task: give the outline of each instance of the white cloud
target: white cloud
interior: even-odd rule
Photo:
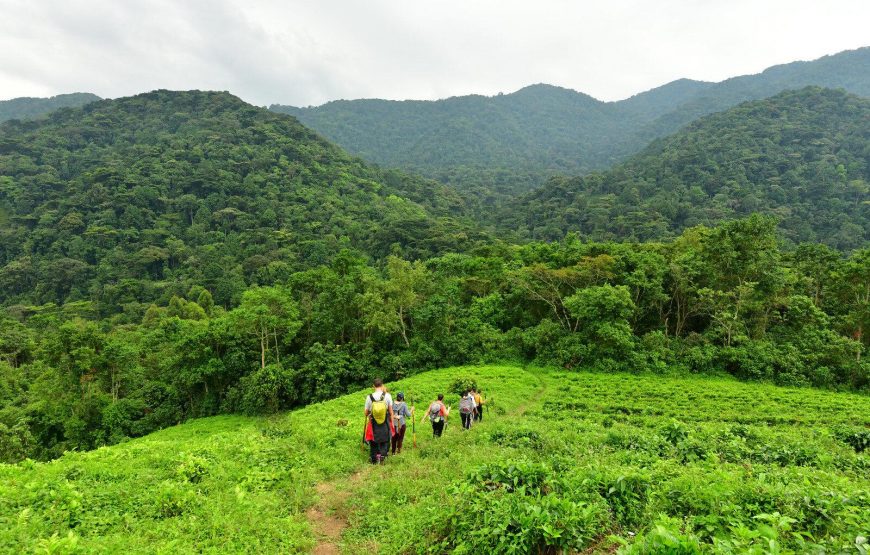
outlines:
[[[665,0],[661,1],[479,0],[245,0],[0,0],[0,98],[87,91],[111,98],[159,88],[228,90],[253,103],[317,104],[337,98],[436,98],[460,94],[508,92],[541,81],[568,87],[608,100],[623,98],[680,77],[713,80],[759,71],[773,64],[812,58],[870,44],[870,3],[865,0],[775,0]]]

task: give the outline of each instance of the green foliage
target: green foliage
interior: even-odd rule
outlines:
[[[136,322],[153,301],[163,305],[198,286],[209,290],[213,303],[226,308],[236,304],[247,287],[284,282],[291,272],[329,262],[346,245],[380,258],[394,251],[409,257],[429,256],[474,242],[467,224],[455,219],[463,213],[463,201],[450,188],[399,172],[378,170],[350,157],[291,118],[251,106],[226,93],[157,91],[128,98],[95,102],[80,109],[56,111],[41,120],[0,124],[0,294],[0,304],[38,304],[91,300],[101,316],[116,315],[125,323]],[[208,313],[211,302],[197,294],[188,297]]]
[[[24,97],[0,101],[0,122],[12,119],[27,119],[39,117],[62,108],[76,108],[101,99],[97,96],[89,93],[72,93],[58,95],[48,98],[32,98]]]
[[[777,217],[786,240],[791,243],[820,242],[842,250],[861,249],[868,240],[868,188],[870,169],[866,162],[867,137],[862,133],[870,116],[870,101],[840,91],[809,88],[743,104],[724,112],[706,116],[666,138],[656,141],[625,163],[604,173],[572,178],[553,178],[538,190],[509,201],[501,211],[488,211],[505,234],[519,229],[518,237],[555,240],[572,231],[595,240],[629,239],[641,241],[671,237],[692,226],[713,224],[759,212]]]
[[[860,429],[844,427],[834,431],[837,438],[853,448],[856,453],[862,453],[865,451],[870,450],[870,429]]]
[[[448,391],[456,395],[460,395],[460,396],[473,389],[477,390],[478,384],[474,379],[469,377],[458,377],[449,385]]]
[[[681,79],[617,102],[601,102],[585,94],[563,88],[541,84],[529,86],[515,92],[488,97],[473,95],[434,101],[341,100],[306,109],[272,104],[269,110],[288,113],[352,153],[385,166],[409,168],[453,185],[477,199],[479,213],[484,216],[509,196],[534,189],[554,173],[581,174],[605,168],[641,150],[654,138],[666,136],[704,115],[727,110],[745,101],[763,99],[787,90],[811,85],[844,89],[858,95],[870,96],[870,50],[863,48],[815,60],[777,66],[757,75],[737,77],[716,84]],[[643,217],[643,208],[625,206],[620,218],[627,221],[620,231],[628,237],[632,222]],[[638,233],[655,232],[658,222],[654,221]],[[603,199],[594,209],[601,211],[614,199]],[[545,222],[532,220],[536,233]],[[633,194],[631,187],[623,193],[627,197]]]
[[[345,550],[362,553],[374,543],[381,552],[498,552],[621,551],[625,553],[798,553],[860,551],[870,513],[870,495],[865,478],[870,465],[867,452],[858,453],[841,438],[870,426],[867,396],[743,383],[731,379],[645,374],[571,372],[510,367],[463,367],[425,373],[387,386],[418,400],[418,409],[457,379],[471,379],[485,388],[504,410],[490,413],[468,432],[449,425],[442,439],[417,430],[417,450],[410,445],[383,467],[369,468],[360,447],[362,392],[264,418],[227,416],[199,419],[118,445],[89,452],[70,452],[51,463],[0,464],[0,543],[16,551],[34,551],[43,546],[73,546],[82,552],[103,551],[249,552],[252,544],[264,552],[308,551],[316,540],[306,515],[312,502],[335,503],[336,515],[352,514],[341,540]]]
[[[464,484],[459,484],[448,494],[462,500],[448,516],[448,525],[442,545],[458,553],[474,553],[482,550],[501,553],[556,553],[586,546],[603,523],[606,513],[603,503],[569,498],[558,488],[551,468],[539,464],[519,462],[515,463],[487,465],[470,474]]]
[[[510,360],[605,372],[726,373],[747,380],[862,391],[870,382],[864,318],[870,258],[864,249],[844,258],[804,247],[793,253],[780,251],[772,219],[756,216],[710,228],[696,227],[668,244],[583,243],[574,235],[559,243],[532,243],[480,255],[458,254],[411,262],[391,255],[380,266],[351,248],[338,251],[329,265],[288,273],[286,283],[247,288],[230,310],[213,304],[208,290],[200,285],[169,297],[165,305],[152,304],[137,324],[114,323],[93,313],[87,303],[10,307],[0,330],[0,439],[7,448],[0,454],[7,461],[54,458],[69,449],[89,449],[143,435],[190,418],[229,412],[267,414],[337,396],[378,378],[397,378],[442,365]],[[677,441],[682,458],[706,458],[703,445]],[[782,461],[805,460],[814,455],[788,451],[756,455]],[[442,392],[459,393],[476,384],[468,379]],[[614,429],[615,446],[633,442]],[[643,448],[653,453],[659,448],[651,443]]]

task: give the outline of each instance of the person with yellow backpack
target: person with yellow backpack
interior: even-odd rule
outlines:
[[[387,391],[381,379],[374,379],[374,391],[367,396],[365,406],[365,416],[367,420],[364,436],[364,440],[370,445],[370,463],[375,464],[383,464],[389,453],[391,438],[395,432],[393,428],[393,401],[391,396]]]
[[[473,387],[471,391],[476,405],[474,419],[482,423],[483,415],[483,407],[484,401],[481,391],[477,391]]]

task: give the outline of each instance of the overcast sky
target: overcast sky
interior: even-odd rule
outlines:
[[[199,0],[0,0],[0,99],[85,91],[112,98],[160,88],[227,90],[254,104],[313,105],[340,98],[432,99],[474,93],[490,95],[541,82],[572,88],[605,100],[617,100],[681,77],[713,81],[760,71],[769,66],[870,45],[870,0],[605,0],[601,1],[565,0]]]

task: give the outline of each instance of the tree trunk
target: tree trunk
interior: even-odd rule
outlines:
[[[261,369],[265,369],[265,360],[266,344],[267,336],[262,333],[260,337],[261,351]]]

